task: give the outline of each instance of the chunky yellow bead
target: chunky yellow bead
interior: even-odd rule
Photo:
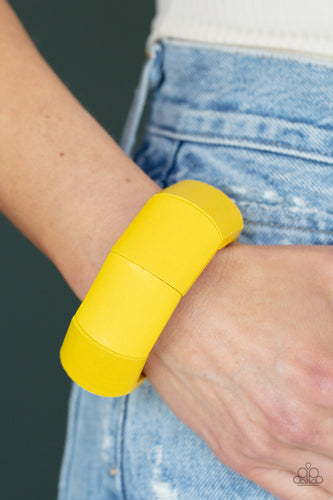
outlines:
[[[242,217],[236,205],[221,191],[205,183],[186,179],[163,190],[148,201],[112,248],[92,286],[71,322],[60,352],[61,361],[65,370],[74,381],[87,390],[102,396],[119,396],[129,393],[143,381],[142,370],[149,353],[181,298],[188,290],[217,251],[238,237],[243,227]]]

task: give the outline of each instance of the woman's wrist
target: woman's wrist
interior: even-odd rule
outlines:
[[[113,161],[117,163],[117,167],[105,169],[100,165],[96,165],[95,179],[87,197],[81,203],[85,205],[81,212],[77,210],[78,202],[74,203],[76,210],[76,216],[71,226],[75,229],[68,232],[67,237],[62,242],[56,254],[55,248],[50,241],[49,256],[77,296],[82,300],[93,282],[112,247],[147,201],[155,194],[160,191],[160,187],[154,182],[129,158],[116,145]],[[84,180],[82,178],[82,189],[86,191]],[[93,179],[87,179],[88,185]],[[114,178],[115,173],[120,175]],[[73,202],[68,200],[69,205]]]

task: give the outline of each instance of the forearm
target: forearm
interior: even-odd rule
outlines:
[[[78,102],[61,82],[37,51],[14,13],[6,2],[0,1],[0,135],[1,139],[0,156],[0,208],[25,235],[53,261],[75,292],[82,298],[86,292],[113,244],[150,196],[159,191],[159,187],[128,158],[106,132]]]

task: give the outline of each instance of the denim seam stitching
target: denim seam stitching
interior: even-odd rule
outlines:
[[[161,181],[163,185],[163,187],[167,187],[167,181],[169,176],[174,168],[174,164],[179,151],[183,141],[179,140],[176,140],[168,155],[166,164],[164,168],[163,178],[162,176]]]
[[[124,452],[124,435],[125,423],[127,418],[128,400],[128,395],[123,396],[122,409],[122,417],[120,420],[118,431],[118,455],[120,474],[120,483],[122,495],[124,500],[127,498],[126,494],[124,476],[124,468],[123,464]]]
[[[244,219],[244,223],[247,224],[257,225],[262,226],[275,227],[283,229],[296,230],[298,230],[308,232],[318,233],[329,234],[333,234],[333,231],[324,230],[320,230],[308,228],[299,227],[295,226],[289,226],[272,223],[259,222],[246,219]]]
[[[73,418],[70,423],[73,424],[74,429],[73,436],[71,444],[71,448],[69,452],[68,463],[66,473],[64,481],[64,490],[67,499],[69,495],[69,480],[73,464],[74,451],[76,446],[78,433],[78,429],[77,420],[82,399],[81,388],[76,387],[77,391],[75,402],[75,409],[73,414]],[[73,391],[75,387],[72,387]],[[66,431],[69,432],[69,429]]]
[[[320,155],[326,158],[333,158],[333,154],[329,154],[325,152],[305,149],[300,147],[291,147],[287,143],[264,140],[256,141],[250,139],[246,137],[230,136],[222,136],[218,137],[208,134],[202,134],[197,136],[193,134],[188,135],[185,133],[183,134],[170,131],[166,129],[160,128],[154,126],[150,126],[146,129],[152,134],[161,135],[179,140],[183,142],[205,142],[205,138],[209,139],[213,144],[213,140],[217,144],[225,142],[227,140],[231,140],[240,141],[254,146],[259,145],[273,146],[278,148],[282,148],[286,153],[300,152]]]

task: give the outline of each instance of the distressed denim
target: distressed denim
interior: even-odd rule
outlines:
[[[237,203],[243,214],[245,226],[239,241],[249,244],[305,244],[324,245],[333,244],[333,63],[314,58],[270,51],[162,40],[155,44],[143,68],[142,75],[123,135],[123,148],[150,177],[162,187],[189,178],[205,181],[221,189]],[[70,402],[66,443],[59,484],[59,500],[109,500],[113,499],[144,500],[254,500],[274,499],[272,495],[219,462],[202,439],[184,425],[165,404],[147,379],[140,387],[126,397],[104,398],[88,393],[73,383]],[[144,104],[150,107],[143,142],[133,148]],[[291,474],[290,488],[296,488]]]

